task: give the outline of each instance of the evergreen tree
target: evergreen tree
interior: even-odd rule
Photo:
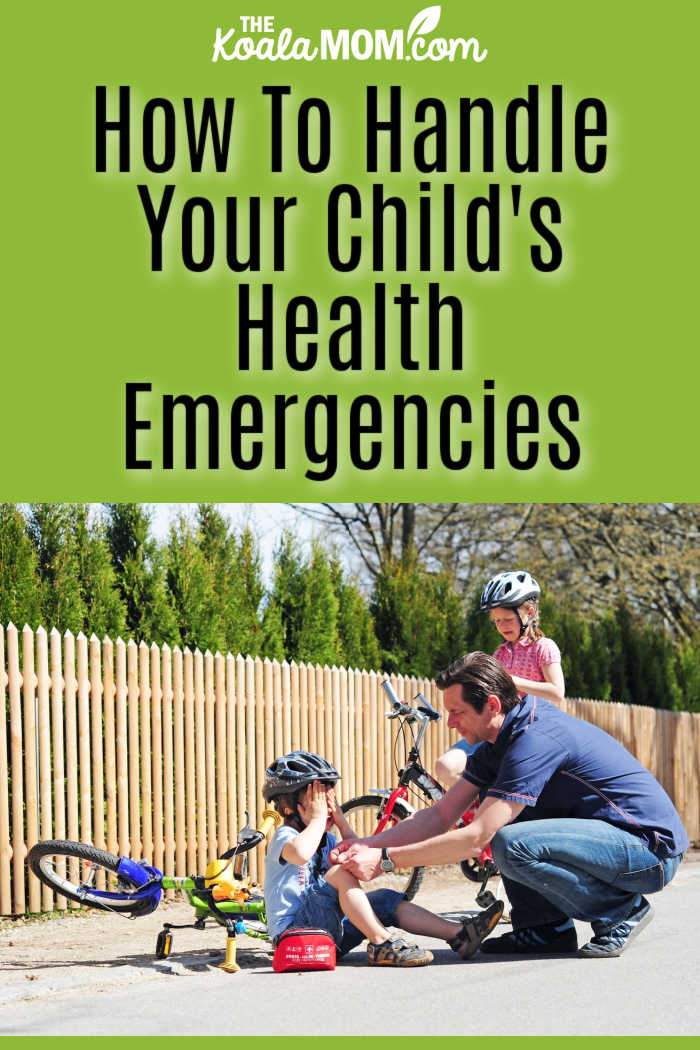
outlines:
[[[367,602],[355,581],[347,581],[338,557],[335,553],[331,558],[329,564],[333,586],[338,605],[337,623],[336,664],[353,667],[375,669],[379,667],[379,648]]]
[[[203,650],[225,650],[226,636],[218,615],[219,602],[217,598],[213,572],[204,555],[199,536],[184,514],[180,514],[170,529],[165,559],[168,589],[173,603],[179,637],[182,645]]]
[[[245,528],[237,538],[229,524],[214,504],[198,504],[197,515],[200,547],[212,578],[213,598],[220,649],[256,656],[261,650],[260,608],[264,594],[260,557],[256,541],[250,529]]]
[[[84,631],[87,635],[94,633],[101,639],[106,635],[114,639],[125,633],[126,617],[124,605],[121,599],[111,558],[104,525],[101,521],[91,523],[87,504],[75,506],[73,517],[73,530],[76,541],[80,592],[85,609]]]
[[[284,630],[282,622],[280,605],[269,600],[263,611],[261,624],[259,653],[261,657],[282,662],[286,657],[284,645]],[[292,655],[289,659],[295,659]]]
[[[0,624],[7,625],[10,621],[20,628],[26,623],[35,628],[40,625],[41,615],[40,582],[36,550],[27,532],[25,520],[17,505],[9,503],[0,503]]]
[[[335,594],[327,553],[318,542],[314,541],[306,580],[299,637],[299,659],[307,662],[332,665],[336,658],[336,639],[338,608],[338,601]]]
[[[150,515],[142,505],[127,503],[105,504],[107,534],[117,581],[126,610],[127,629],[135,639],[174,645],[180,641],[174,611],[166,583],[163,554],[150,535]]]
[[[48,631],[55,626],[61,632],[69,630],[76,635],[85,626],[87,610],[80,587],[79,553],[75,527],[77,507],[70,504],[32,504],[29,511],[28,530],[37,554],[41,584],[41,620]]]
[[[282,647],[287,660],[299,660],[299,644],[306,586],[307,568],[300,553],[298,542],[291,531],[285,529],[274,552],[274,566],[273,583],[264,616],[266,635],[272,636],[277,628],[270,625],[281,624]]]
[[[676,687],[673,698],[673,709],[696,712],[700,713],[700,636],[696,636],[693,640],[682,641],[675,653],[675,675]]]
[[[236,619],[232,626],[236,648],[239,652],[256,657],[260,651],[261,640],[259,631],[260,625],[260,617],[259,612],[264,594],[262,579],[261,561],[256,541],[250,529],[246,528],[242,532],[237,542],[234,570],[237,587]]]
[[[237,625],[240,618],[239,609],[241,603],[240,586],[237,569],[237,551],[236,540],[229,523],[213,503],[199,503],[196,513],[198,544],[207,569],[211,592],[211,635],[217,639],[212,645],[221,652],[238,652]]]
[[[425,676],[432,676],[466,650],[467,637],[464,617],[459,599],[445,574],[430,575],[415,559],[404,559],[401,564],[395,563],[391,570],[377,575],[370,605],[373,614],[377,638],[381,649],[382,664],[388,670],[398,673]]]

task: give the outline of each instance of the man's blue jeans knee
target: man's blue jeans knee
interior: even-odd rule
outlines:
[[[681,861],[681,857],[659,860],[639,837],[604,821],[567,818],[541,820],[524,820],[501,828],[492,841],[493,855],[503,877],[504,885],[511,904],[511,915],[514,928],[559,922],[568,916],[606,927],[627,917],[640,895],[658,892],[671,880]]]

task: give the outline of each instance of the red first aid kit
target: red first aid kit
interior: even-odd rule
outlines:
[[[334,970],[336,963],[336,948],[334,942],[326,930],[310,928],[291,928],[284,931],[276,941],[273,959],[273,970],[278,973],[283,972],[309,970]]]

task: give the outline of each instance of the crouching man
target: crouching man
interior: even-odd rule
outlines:
[[[437,680],[451,727],[477,749],[469,756],[464,774],[437,804],[373,838],[340,842],[331,858],[365,881],[379,874],[382,861],[400,866],[451,864],[478,855],[489,841],[511,905],[512,931],[488,938],[495,923],[474,919],[468,956],[478,949],[488,954],[577,954],[587,957],[619,956],[652,918],[653,908],[646,896],[662,890],[675,875],[689,842],[678,813],[661,785],[622,745],[598,727],[568,715],[554,705],[530,695],[520,698],[508,673],[493,657],[476,651],[462,657],[440,673]],[[453,824],[478,794],[482,802],[473,823],[455,830]],[[591,923],[592,938],[579,949],[573,919]]]

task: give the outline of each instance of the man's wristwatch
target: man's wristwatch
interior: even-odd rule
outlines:
[[[394,871],[394,864],[389,855],[387,847],[383,847],[381,851],[381,870],[386,873],[390,873]]]

